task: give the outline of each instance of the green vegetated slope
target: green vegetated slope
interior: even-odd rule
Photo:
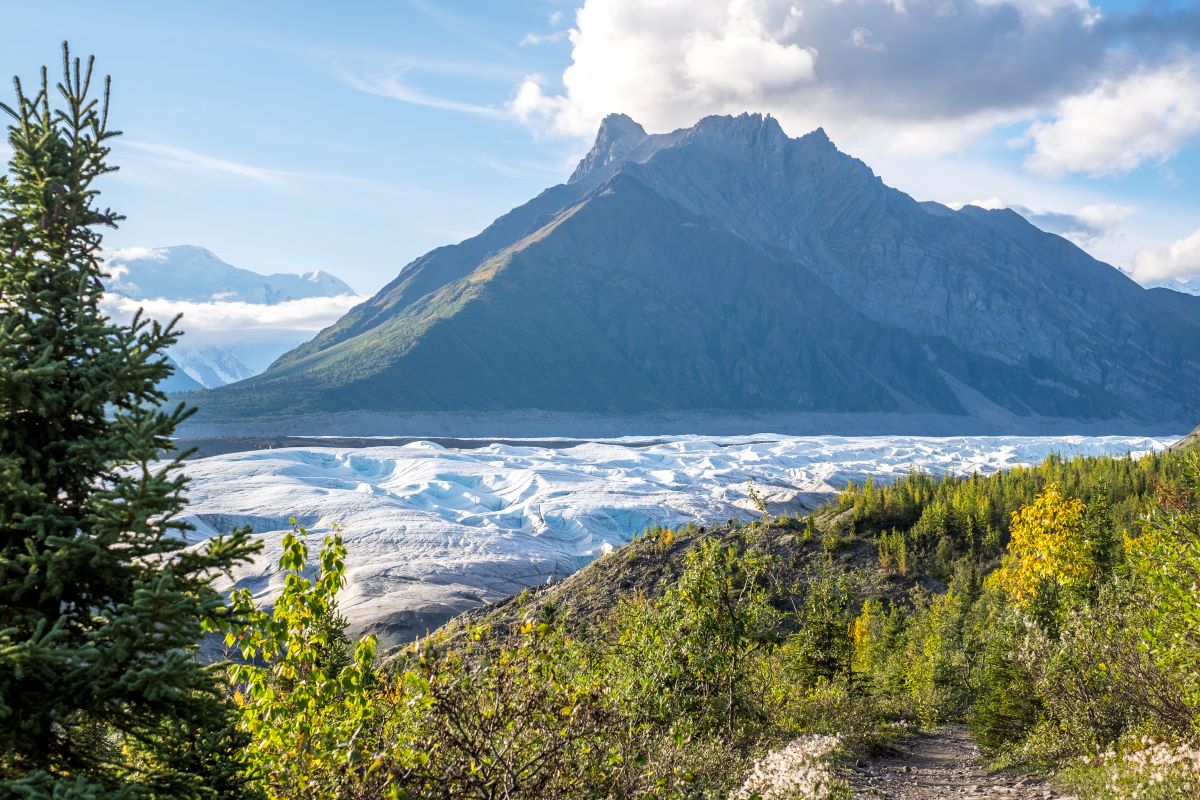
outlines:
[[[349,409],[387,412],[537,409],[608,414],[687,410],[924,413],[997,418],[1193,420],[1200,411],[1200,316],[1172,291],[1149,292],[1065,240],[1039,230],[1013,212],[923,204],[883,184],[865,164],[838,151],[820,131],[791,140],[770,117],[711,117],[668,137],[649,137],[632,121],[609,120],[570,183],[554,187],[462,243],[433,251],[404,268],[386,288],[258,376],[197,398],[205,417],[221,420]]]
[[[299,767],[288,761],[287,731],[277,732],[278,752],[264,751],[267,767],[297,772],[348,797],[370,797],[394,786],[397,796],[691,797],[735,795],[756,758],[789,742],[850,754],[885,745],[921,727],[964,719],[987,756],[1000,766],[1053,773],[1083,797],[1191,797],[1200,784],[1200,627],[1195,582],[1200,575],[1200,464],[1195,447],[1139,458],[1050,459],[1038,466],[990,476],[936,480],[918,473],[888,486],[849,486],[834,503],[806,517],[651,531],[558,584],[527,591],[504,603],[467,614],[376,667],[360,657],[324,700],[325,725],[353,736],[354,757],[331,747]],[[251,719],[283,719],[306,703],[308,687],[279,680],[243,707]],[[837,796],[838,778],[815,757],[779,784],[814,797]],[[337,659],[324,641],[300,638],[276,659]]]

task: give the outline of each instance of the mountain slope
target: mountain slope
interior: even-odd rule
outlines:
[[[1193,424],[1200,411],[1200,326],[1195,315],[1163,312],[1162,303],[1117,271],[1009,211],[951,210],[887,188],[863,163],[838,151],[821,130],[791,140],[769,116],[709,117],[689,129],[651,137],[628,117],[610,117],[571,180],[504,216],[477,237],[433,252],[406,267],[388,287],[256,378],[225,388],[202,408],[212,419],[350,409],[390,412],[535,409],[620,415],[652,411],[933,413],[968,418],[1138,419]]]

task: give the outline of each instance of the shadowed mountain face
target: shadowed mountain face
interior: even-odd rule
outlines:
[[[1058,236],[1042,232],[1013,212],[923,204],[883,184],[865,164],[837,150],[821,130],[790,139],[769,116],[708,117],[689,129],[651,136],[626,116],[606,118],[595,144],[566,184],[553,187],[459,245],[440,248],[411,263],[377,295],[255,378],[221,389],[202,404],[210,419],[341,410],[396,412],[535,409],[610,414],[668,411],[728,411],[933,413],[974,418],[1135,419],[1190,428],[1200,412],[1200,304],[1162,289],[1149,292]]]

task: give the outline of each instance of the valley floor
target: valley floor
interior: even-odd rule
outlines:
[[[902,744],[897,753],[866,761],[852,770],[849,781],[854,797],[866,800],[937,800],[955,798],[1052,798],[1056,800],[1069,800],[1070,796],[1059,792],[1035,778],[999,772],[990,772],[984,767],[977,747],[964,726],[949,726],[938,731],[914,738]]]

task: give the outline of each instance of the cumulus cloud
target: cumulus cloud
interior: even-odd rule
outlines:
[[[169,251],[165,248],[161,248],[138,246],[119,248],[106,252],[105,259],[108,264],[136,260],[144,260],[164,262],[169,258]]]
[[[992,210],[1009,208],[1039,228],[1063,236],[1083,248],[1089,248],[1117,234],[1121,226],[1136,210],[1130,206],[1107,203],[1088,204],[1074,212],[1055,210],[1036,209],[1020,204],[1008,203],[997,197],[973,200],[968,203],[948,203],[951,208],[960,209],[967,205]]]
[[[315,333],[333,323],[352,307],[367,298],[350,295],[308,298],[283,302],[272,305],[220,300],[201,302],[154,299],[136,300],[109,292],[102,300],[101,308],[109,318],[127,324],[139,309],[148,317],[166,323],[182,313],[177,329],[183,334],[167,353],[180,369],[202,385],[211,387],[238,380],[263,371],[279,356],[313,337]]]
[[[1185,278],[1200,275],[1200,228],[1189,235],[1175,242],[1168,247],[1142,250],[1137,253],[1134,260],[1133,274],[1136,279],[1143,283],[1173,278]]]
[[[518,44],[523,47],[528,46],[534,46],[563,41],[567,39],[569,34],[569,30],[557,30],[547,33],[541,33],[529,32],[524,35]]]
[[[876,52],[882,52],[886,50],[886,46],[877,40],[874,34],[869,28],[863,27],[856,27],[850,33],[849,40],[850,44],[861,49]]]
[[[1172,155],[1195,132],[1193,51],[1197,41],[1163,20],[1185,17],[1171,10],[1107,17],[1086,0],[847,0],[803,3],[784,0],[585,0],[571,29],[572,61],[558,80],[529,75],[516,90],[508,109],[519,118],[561,135],[589,137],[606,113],[625,112],[654,132],[682,127],[709,113],[770,112],[796,134],[823,125],[840,145],[862,152],[955,152],[1004,125],[1028,129],[1022,145],[1033,149],[1028,166],[1044,173],[1104,171],[1105,162],[1116,157],[1119,170]],[[1133,147],[1116,153],[1113,142],[1094,130],[1078,133],[1089,112],[1110,116],[1129,98],[1138,112],[1113,128],[1134,138]]]
[[[140,308],[150,317],[166,323],[177,314],[183,314],[180,326],[185,332],[185,340],[189,345],[201,340],[207,343],[218,341],[236,343],[250,339],[293,338],[297,333],[312,334],[330,325],[365,298],[352,295],[307,298],[283,302],[271,305],[228,301],[194,302],[157,299],[137,300],[114,294],[106,294],[101,307],[110,318],[125,322]]]
[[[1061,235],[1084,248],[1092,247],[1100,241],[1115,234],[1123,223],[1133,214],[1134,210],[1131,206],[1112,204],[1090,204],[1074,212],[1048,211],[1040,211],[1021,206],[1017,206],[1013,209],[1040,228]]]
[[[1025,163],[1036,172],[1055,176],[1070,171],[1098,175],[1127,172],[1147,160],[1165,160],[1200,132],[1200,59],[1190,59],[1155,69],[1142,69],[1123,78],[1106,79],[1090,91],[1062,100],[1053,120],[1036,122],[1028,129],[1034,150]]]

